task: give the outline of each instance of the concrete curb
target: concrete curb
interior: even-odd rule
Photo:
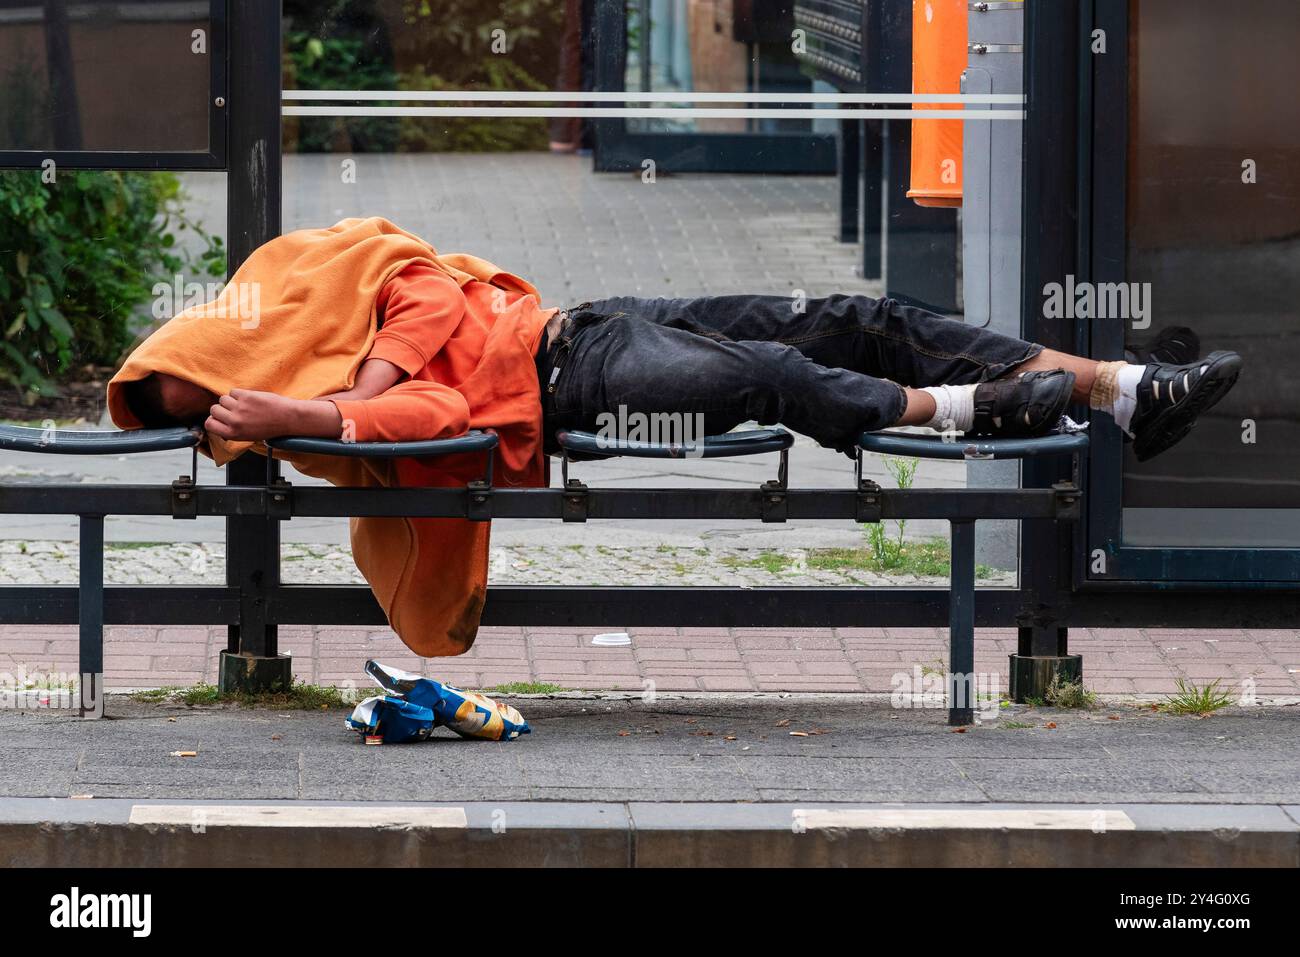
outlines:
[[[748,866],[1176,867],[1300,867],[1300,806],[1265,805],[867,804],[807,804],[501,802],[402,804],[329,802],[163,801],[0,798],[0,865],[45,867],[294,866],[572,866],[597,867]]]

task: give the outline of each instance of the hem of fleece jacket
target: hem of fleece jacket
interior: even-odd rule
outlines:
[[[415,376],[427,363],[427,358],[415,347],[400,339],[391,337],[376,338],[366,358],[384,360],[398,367],[409,377]]]
[[[363,401],[330,399],[336,408],[342,421],[340,440],[347,442],[372,441],[375,434],[372,416]]]

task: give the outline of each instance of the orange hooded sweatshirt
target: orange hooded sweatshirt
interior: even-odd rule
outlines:
[[[500,440],[493,481],[504,486],[544,485],[540,402],[533,358],[551,311],[542,309],[534,286],[486,261],[463,254],[439,255],[432,246],[381,218],[343,220],[331,228],[295,231],[264,244],[239,268],[218,299],[178,313],[135,349],[108,385],[108,407],[114,423],[125,429],[141,427],[126,405],[122,384],[160,371],[191,381],[221,396],[234,388],[265,390],[301,400],[349,389],[362,362],[371,356],[401,367],[408,377],[375,399],[337,402],[347,439],[396,441],[450,437],[472,428],[497,430]],[[454,655],[468,650],[476,634],[486,591],[489,524],[457,519],[360,518],[350,522],[353,557],[401,639],[420,656]],[[284,456],[303,472],[343,486],[459,487],[483,473],[480,453],[429,460],[372,460],[296,454]],[[229,442],[209,435],[200,449],[220,466],[249,450],[266,455],[263,443]]]

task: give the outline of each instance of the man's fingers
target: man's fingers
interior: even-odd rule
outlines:
[[[233,408],[238,404],[239,396],[234,393],[245,391],[243,390],[234,390],[229,394],[221,396],[218,401],[220,405],[229,408]]]
[[[204,427],[206,431],[224,439],[229,439],[233,437],[233,432],[229,426],[214,417],[210,417],[204,422]]]
[[[210,415],[215,419],[224,423],[229,424],[233,423],[235,413],[233,409],[219,404],[214,404],[210,409]]]

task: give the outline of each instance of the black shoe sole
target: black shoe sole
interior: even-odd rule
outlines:
[[[1139,462],[1144,462],[1163,452],[1184,438],[1194,426],[1197,418],[1220,401],[1235,384],[1241,371],[1242,361],[1240,356],[1231,352],[1213,352],[1205,358],[1206,370],[1187,397],[1162,412],[1133,439],[1134,454]]]

